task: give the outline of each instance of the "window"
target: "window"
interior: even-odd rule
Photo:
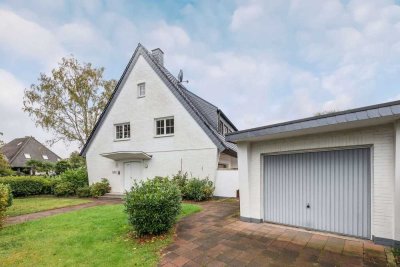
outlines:
[[[47,155],[42,155],[42,158],[46,160],[48,160],[49,159]]]
[[[229,129],[225,124],[224,129],[224,135],[228,133],[229,131]]]
[[[222,134],[223,133],[223,129],[224,125],[222,121],[219,121],[218,126],[218,132]]]
[[[156,119],[155,122],[156,132],[156,136],[162,136],[173,135],[174,133],[174,118],[169,117],[171,118],[166,118]]]
[[[26,159],[30,159],[31,157],[31,155],[27,153],[24,154],[24,155]]]
[[[218,125],[218,132],[223,135],[227,135],[225,134],[230,133],[233,131],[221,120],[219,120]]]
[[[115,125],[115,138],[116,140],[120,140],[129,139],[130,137],[130,123],[125,123],[121,124]]]
[[[138,97],[144,97],[145,95],[145,83],[142,83],[138,84]]]

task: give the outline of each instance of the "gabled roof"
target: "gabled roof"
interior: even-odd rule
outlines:
[[[24,167],[26,162],[26,161],[30,160],[25,158],[24,154],[28,154],[32,157],[30,159],[38,160],[43,161],[56,162],[61,158],[45,146],[38,141],[34,137],[28,136],[26,137],[13,139],[13,140],[1,147],[1,151],[5,156],[12,167]],[[43,155],[47,155],[48,160],[43,159]]]
[[[95,125],[87,141],[81,151],[81,155],[85,155],[91,143],[102,124],[124,85],[128,76],[141,54],[155,72],[156,72],[166,85],[185,108],[215,144],[219,150],[231,154],[236,155],[237,146],[236,145],[226,141],[224,136],[218,133],[218,119],[221,114],[234,130],[238,130],[229,119],[215,106],[186,89],[164,66],[159,63],[145,47],[140,44],[139,43],[136,49],[116,86],[106,106]]]
[[[301,132],[309,133],[321,129],[340,129],[339,126],[344,130],[346,126],[351,127],[356,125],[361,126],[365,126],[369,121],[369,124],[378,124],[387,123],[393,120],[400,118],[400,101],[394,101],[385,103],[337,112],[296,120],[275,124],[234,132],[227,135],[226,139],[232,142],[242,141],[271,136],[282,137],[290,133]]]

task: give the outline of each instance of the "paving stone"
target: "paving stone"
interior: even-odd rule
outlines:
[[[279,266],[386,266],[387,261],[384,247],[369,242],[346,237],[340,238],[332,235],[328,235],[265,223],[261,224],[254,224],[243,222],[231,215],[238,213],[238,202],[231,203],[227,202],[210,201],[199,204],[203,206],[203,211],[188,217],[178,223],[176,241],[164,250],[160,266]]]

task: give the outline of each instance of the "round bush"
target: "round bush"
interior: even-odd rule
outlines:
[[[157,178],[151,180],[143,181],[138,184],[136,183],[126,195],[125,205],[129,220],[135,231],[138,236],[151,235],[158,235],[167,232],[174,225],[181,210],[181,193],[176,184],[166,178]]]
[[[183,194],[185,199],[197,201],[203,201],[209,199],[213,196],[214,190],[213,182],[207,179],[205,179],[191,178],[185,185]]]
[[[57,183],[54,188],[54,195],[59,196],[70,196],[75,194],[75,189],[74,185],[70,182],[66,182],[62,181],[62,182]]]
[[[101,182],[97,182],[92,184],[90,187],[90,192],[91,196],[96,198],[100,196],[102,196],[111,191],[111,188],[109,183],[107,179],[106,178],[102,178]]]

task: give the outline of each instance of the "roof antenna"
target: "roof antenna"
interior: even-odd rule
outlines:
[[[178,77],[178,81],[179,85],[181,83],[189,83],[189,81],[188,80],[184,81],[183,80],[183,73],[182,68],[179,72]]]

